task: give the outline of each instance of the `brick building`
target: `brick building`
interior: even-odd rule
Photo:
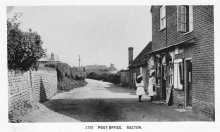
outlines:
[[[151,58],[153,61],[153,66],[156,71],[156,78],[157,86],[156,90],[158,93],[157,98],[161,100],[166,100],[166,93],[169,88],[173,89],[172,90],[172,97],[174,104],[183,104],[184,108],[191,108],[196,111],[204,112],[214,116],[215,115],[214,76],[214,23],[213,6],[193,6],[184,5],[180,6],[151,6],[152,22],[152,47]]]
[[[128,86],[129,80],[129,70],[120,70],[120,81],[122,86]]]
[[[129,81],[132,82],[134,80],[136,80],[136,77],[141,74],[143,74],[143,79],[145,87],[146,90],[148,86],[149,74],[149,66],[148,68],[149,53],[151,52],[152,46],[152,42],[149,42],[144,49],[140,52],[138,56],[133,60],[133,48],[129,47],[128,51],[129,55],[129,67],[128,65],[129,71]]]

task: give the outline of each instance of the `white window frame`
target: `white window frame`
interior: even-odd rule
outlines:
[[[160,9],[160,30],[164,29],[165,27],[166,29],[166,6],[162,6]],[[163,14],[163,10],[164,12],[164,17]],[[162,26],[162,24],[163,24],[163,25]]]
[[[143,74],[143,69],[144,68],[140,67],[140,74]]]
[[[184,5],[179,5],[181,6],[177,6],[177,32],[184,33],[182,34],[187,34],[193,31],[193,6],[191,5],[186,5],[189,7],[188,11],[189,9],[189,14],[186,14],[186,7],[185,10],[185,14],[181,14],[179,11],[181,7],[182,6]],[[180,15],[188,15],[189,20],[188,23],[189,28],[188,26],[189,30],[187,32],[186,30],[187,23],[186,25],[187,21],[186,23],[186,17],[185,20],[185,24],[186,26],[184,27],[184,31],[181,31],[180,26],[182,25],[179,25],[180,23],[179,19]]]
[[[193,31],[193,6],[191,5],[189,5],[189,32]]]
[[[180,68],[175,66],[178,64],[178,66],[179,66],[179,62],[180,63],[183,63],[183,60],[181,59],[176,59],[178,60],[174,60],[173,69],[174,69],[173,74],[173,83],[174,89],[183,91],[184,89],[184,84],[183,86],[184,83],[181,84],[180,81],[181,81],[180,78],[179,70],[181,69],[178,69]],[[182,66],[182,70],[183,70],[184,69]],[[185,73],[182,71],[182,73],[183,74]],[[184,76],[183,79],[184,81]],[[183,64],[181,65],[183,66]]]

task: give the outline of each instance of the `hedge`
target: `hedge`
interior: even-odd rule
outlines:
[[[120,82],[120,75],[119,73],[115,74],[104,71],[98,70],[99,71],[95,71],[87,73],[86,78],[97,80],[102,80],[107,82],[111,82],[115,84],[119,84]]]
[[[68,91],[74,88],[84,86],[88,83],[85,80],[85,76],[84,72],[68,65],[68,64],[60,62],[49,62],[45,64],[45,67],[48,67],[56,69],[57,73],[58,81],[58,90],[64,91]]]

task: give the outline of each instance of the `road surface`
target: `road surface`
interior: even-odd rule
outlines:
[[[50,99],[42,104],[39,104],[39,109],[31,114],[26,118],[26,122],[122,122],[139,121],[137,122],[154,121],[212,121],[212,118],[200,114],[196,114],[191,111],[182,113],[176,111],[174,110],[178,108],[175,106],[167,106],[164,104],[157,104],[150,102],[150,98],[146,95],[143,96],[142,102],[138,102],[137,94],[135,96],[135,90],[130,90],[125,87],[117,86],[107,82],[93,80],[88,79],[86,80],[88,83],[86,87],[76,88],[69,92],[60,93]]]

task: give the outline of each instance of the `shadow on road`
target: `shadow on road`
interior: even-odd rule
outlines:
[[[83,122],[126,122],[133,121],[142,122],[173,121],[209,121],[213,119],[207,119],[206,117],[200,116],[191,112],[183,113],[176,112],[173,107],[167,107],[163,105],[159,105],[152,103],[146,99],[140,104],[137,99],[122,99],[118,98],[116,99],[51,99],[43,103],[43,105],[55,112],[69,117],[76,120]]]
[[[135,95],[136,90],[132,89],[128,89],[127,87],[124,87],[112,84],[108,84],[108,87],[103,87],[113,93],[130,93],[131,95]]]
[[[43,103],[46,107],[56,112],[67,116],[80,121],[85,122],[112,122],[119,121],[123,120],[124,116],[122,113],[123,108],[127,107],[131,104],[128,102],[133,102],[138,104],[137,99],[126,99],[126,102],[125,99],[51,99]]]
[[[210,120],[205,117],[199,116],[196,114],[191,113],[193,112],[180,113],[174,110],[178,106],[171,106],[167,107],[166,105],[158,105],[150,102],[150,97],[146,95],[142,95],[142,103],[138,102],[138,98],[135,94],[136,90],[127,89],[127,88],[119,86],[109,83],[96,81],[92,80],[88,80],[89,83],[86,87],[73,89],[72,91],[68,92],[61,93],[43,103],[42,104],[51,110],[60,114],[64,115],[82,122],[112,122],[143,121],[145,122],[150,121],[205,121]]]

